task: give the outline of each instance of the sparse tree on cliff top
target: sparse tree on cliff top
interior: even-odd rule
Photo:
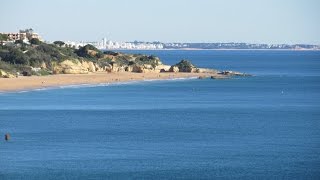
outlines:
[[[53,42],[56,46],[57,45],[61,47],[66,44],[62,41],[55,41]]]
[[[36,38],[32,38],[29,42],[34,45],[38,45],[42,43],[41,42],[40,40]]]

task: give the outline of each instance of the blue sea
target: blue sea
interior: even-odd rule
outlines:
[[[314,51],[201,51],[173,51],[126,51],[132,53],[152,54],[159,56],[166,64],[174,64],[181,59],[190,59],[196,65],[200,67],[239,71],[255,75],[251,77],[237,77],[222,80],[202,79],[187,79],[152,81],[92,86],[71,86],[22,92],[0,93],[0,179],[214,179],[320,179],[320,51]],[[5,142],[4,133],[11,133],[11,141]]]

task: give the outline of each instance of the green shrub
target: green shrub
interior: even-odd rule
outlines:
[[[41,43],[41,41],[40,40],[36,38],[33,38],[29,40],[30,44],[36,45],[40,45]]]
[[[103,53],[108,55],[117,56],[119,55],[119,53],[111,51],[104,51]]]
[[[57,46],[61,47],[66,44],[62,41],[54,41],[53,44],[57,45]]]
[[[17,40],[16,39],[15,44],[22,44],[25,43],[21,40]]]
[[[52,73],[47,70],[43,69],[40,70],[35,73],[39,76],[46,76],[51,74]]]
[[[178,67],[180,71],[185,72],[191,72],[194,67],[195,69],[195,66],[188,60],[181,60],[180,62],[175,65],[176,66]]]
[[[1,34],[0,32],[0,41],[7,41],[8,40],[8,36],[5,34]]]
[[[102,58],[103,57],[103,53],[95,47],[92,45],[88,44],[83,47],[80,47],[76,52],[77,55],[81,57],[87,58],[94,59]],[[94,55],[90,53],[89,52],[89,51],[93,51],[97,53]]]

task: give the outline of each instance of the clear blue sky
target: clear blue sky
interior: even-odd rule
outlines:
[[[103,37],[108,37],[114,40],[125,41],[141,40],[148,41],[158,40],[165,42],[238,42],[261,43],[301,43],[320,44],[320,0],[111,0],[5,0],[0,0],[0,32],[15,32],[22,29],[31,27],[47,40],[99,40]]]

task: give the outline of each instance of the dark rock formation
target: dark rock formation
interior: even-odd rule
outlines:
[[[8,134],[5,134],[5,140],[8,141],[9,141],[11,137],[10,134],[6,133]]]
[[[251,76],[251,75],[239,72],[231,71],[224,71],[217,73],[221,75],[234,76]]]

